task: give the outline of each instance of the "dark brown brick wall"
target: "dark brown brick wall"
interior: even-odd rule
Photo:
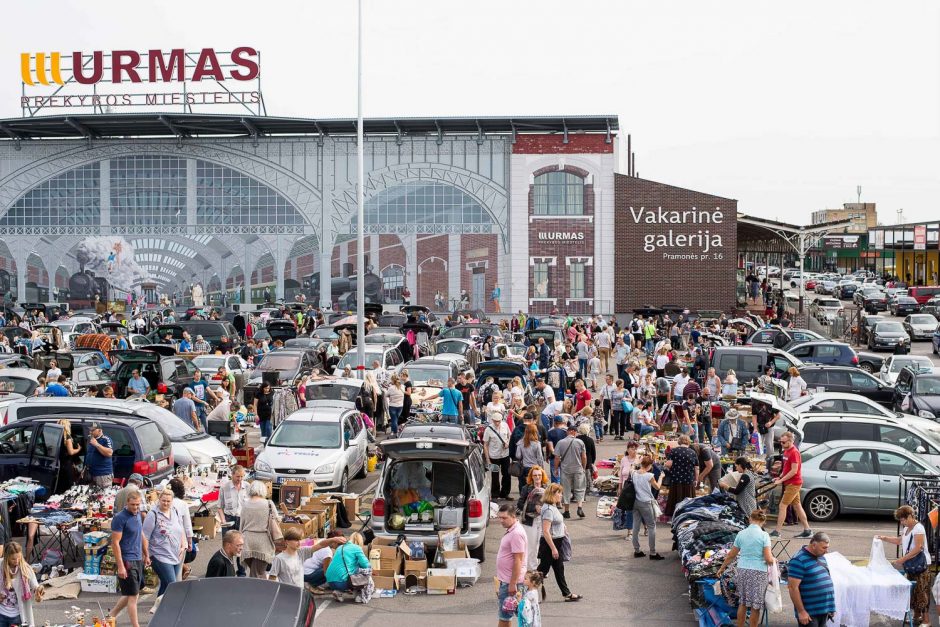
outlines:
[[[652,181],[615,174],[615,307],[617,312],[625,313],[644,305],[675,304],[692,308],[730,310],[735,304],[737,212],[737,201]],[[655,212],[661,207],[666,211],[714,211],[719,208],[724,220],[719,224],[698,224],[690,222],[674,224],[648,224],[642,221],[637,224],[630,210],[631,206],[637,213],[640,208]],[[676,235],[689,235],[708,230],[710,236],[720,236],[722,246],[705,249],[696,243],[681,247],[655,244],[655,249],[648,253],[645,249],[647,236],[668,235],[671,230]],[[663,256],[670,254],[693,255],[695,259],[668,259]]]
[[[493,305],[489,298],[491,292],[498,279],[498,263],[499,259],[498,250],[498,234],[462,234],[461,239],[461,257],[459,261],[461,274],[461,289],[466,289],[472,300],[473,281],[472,276],[473,272],[467,269],[467,263],[489,261],[486,270],[484,304],[484,311],[489,312],[495,311]],[[508,294],[507,286],[501,286],[502,294]],[[486,248],[486,254],[477,255],[477,251],[481,252]],[[455,262],[452,259],[449,263]]]
[[[417,239],[417,249],[418,271],[416,279],[418,288],[411,286],[411,290],[414,296],[411,301],[434,308],[434,295],[438,289],[444,294],[446,300],[449,304],[448,283],[449,275],[445,262],[448,258],[449,250],[448,235],[426,236],[419,235]]]
[[[586,153],[593,154],[613,152],[613,143],[606,143],[606,134],[568,134],[568,144],[564,143],[564,138],[562,134],[518,134],[511,151],[516,154],[566,154]]]

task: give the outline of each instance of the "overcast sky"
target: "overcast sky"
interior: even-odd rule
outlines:
[[[862,0],[785,2],[675,0],[655,2],[472,0],[364,0],[365,116],[426,116],[618,114],[622,136],[632,133],[640,176],[737,199],[743,213],[791,221],[809,221],[811,211],[856,200],[856,185],[862,185],[862,201],[877,202],[881,223],[894,224],[900,207],[907,222],[940,218],[940,3],[933,1],[871,2]],[[173,1],[147,2],[6,0],[3,4],[6,26],[0,52],[0,117],[19,117],[19,53],[26,51],[185,48],[253,46],[262,51],[263,88],[268,114],[310,117],[355,117],[356,2]]]

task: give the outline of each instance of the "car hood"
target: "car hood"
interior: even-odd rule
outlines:
[[[926,332],[930,332],[934,331],[937,327],[937,323],[910,323],[911,328],[918,331]]]
[[[879,331],[875,331],[875,337],[884,338],[907,338],[907,332],[898,332],[890,331],[892,332]]]
[[[935,416],[940,410],[940,396],[916,396],[915,403],[917,409],[926,409],[935,413]]]
[[[268,464],[273,468],[281,467],[314,469],[322,465],[340,460],[343,452],[341,449],[286,448],[273,446],[269,446],[259,455],[258,459]]]

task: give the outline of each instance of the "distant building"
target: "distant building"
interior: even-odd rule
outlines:
[[[845,233],[853,233],[864,234],[878,225],[876,203],[845,203],[841,209],[824,209],[813,212],[811,221],[814,225],[832,221],[849,219],[853,222],[845,228]]]

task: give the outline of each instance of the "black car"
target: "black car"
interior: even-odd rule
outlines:
[[[834,295],[841,300],[846,300],[853,299],[854,296],[859,287],[857,283],[848,283],[837,286]]]
[[[294,387],[300,382],[301,378],[310,374],[317,368],[321,367],[322,363],[316,350],[301,349],[285,349],[267,352],[256,365],[252,371],[244,389],[244,402],[246,406],[251,404],[263,381],[270,381],[273,387],[289,386]]]
[[[940,321],[940,298],[934,297],[927,301],[927,303],[923,306],[922,311],[924,313],[928,313],[932,315]]]
[[[910,338],[904,327],[900,322],[892,321],[878,321],[868,334],[868,349],[872,351],[881,350],[890,350],[900,354],[904,354],[910,351]]]
[[[399,328],[406,323],[408,318],[407,314],[398,312],[399,313],[385,313],[378,316],[378,325],[384,327],[394,327]]]
[[[860,343],[867,344],[870,337],[876,324],[883,321],[889,320],[884,316],[873,314],[863,314],[862,316],[859,336],[858,340]]]
[[[268,323],[265,325],[265,329],[273,340],[279,339],[283,342],[297,337],[297,328],[293,321],[288,319],[269,319]]]
[[[172,476],[174,472],[170,439],[155,421],[138,416],[84,415],[68,415],[75,446],[85,452],[92,423],[98,423],[106,436],[111,439],[114,447],[112,458],[115,479],[125,479],[133,473],[139,473],[155,484]],[[47,488],[49,495],[58,492],[58,488],[66,488],[69,480],[64,473],[75,470],[62,468],[62,461],[68,458],[60,450],[63,440],[63,428],[58,422],[62,417],[61,413],[18,420],[0,429],[0,479],[5,481],[20,476],[29,476]]]
[[[890,307],[891,314],[895,316],[910,315],[908,314],[918,313],[922,308],[915,298],[907,296],[898,296],[892,303]]]
[[[900,371],[895,385],[893,402],[894,410],[916,415],[920,417],[940,421],[940,368],[916,369],[910,366],[906,366]]]
[[[866,312],[871,313],[876,313],[879,311],[887,311],[887,295],[882,291],[878,289],[863,289],[856,292],[853,298],[853,302]]]
[[[189,333],[191,342],[195,342],[197,336],[202,335],[204,340],[210,344],[212,352],[218,351],[225,352],[236,350],[240,344],[240,337],[232,323],[223,321],[200,320],[196,321],[187,321],[160,325],[147,336],[153,344],[161,342],[169,333],[175,342],[182,340],[184,330]]]
[[[503,390],[511,387],[512,378],[518,377],[522,381],[524,400],[527,406],[533,402],[533,395],[528,382],[528,372],[525,366],[519,362],[504,360],[490,360],[479,363],[475,372],[476,376],[475,385],[478,403],[482,403],[481,388],[485,383],[488,377],[493,377],[495,383]]]
[[[151,390],[157,391],[159,384],[165,384],[168,393],[178,398],[184,389],[192,383],[196,369],[191,360],[176,356],[174,349],[169,346],[156,344],[138,349],[113,351],[112,356],[116,361],[111,369],[113,385],[117,399],[128,397],[127,386],[134,370],[138,370],[142,378],[146,379],[150,385]]]
[[[886,384],[871,374],[853,366],[809,365],[799,370],[809,389],[822,388],[828,392],[838,392],[858,394],[887,407],[891,406],[894,399],[894,388]]]

